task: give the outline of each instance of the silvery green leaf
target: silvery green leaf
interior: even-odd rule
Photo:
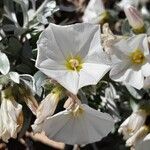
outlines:
[[[28,22],[29,20],[27,12],[28,10],[28,5],[29,5],[27,0],[21,1],[23,0],[13,0],[17,3],[20,4],[21,8],[22,8],[23,18],[23,28],[26,28],[28,26]]]
[[[35,86],[35,81],[33,77],[34,76],[32,76],[28,74],[23,74],[19,76],[21,77],[20,78],[27,86],[28,84],[28,87],[34,91],[36,91]]]
[[[53,10],[56,6],[56,1],[54,0],[51,1],[47,3],[47,8],[50,8],[48,9]]]
[[[18,73],[16,72],[9,72],[9,78],[16,83],[18,83],[19,85],[20,81],[20,77]]]
[[[35,11],[36,9],[36,0],[30,0],[30,1],[32,5],[33,10]]]
[[[18,23],[16,15],[14,11],[14,7],[13,2],[12,0],[4,0],[3,3],[4,1],[4,6],[5,14],[4,15],[8,18],[13,22],[14,22],[14,23],[16,27],[20,27],[20,25]]]
[[[137,99],[141,99],[143,97],[137,92],[138,91],[129,85],[125,85],[127,89],[133,97]]]
[[[6,75],[1,75],[0,78],[0,85],[8,84],[9,82],[9,77],[8,79]]]
[[[114,117],[115,122],[121,121],[120,120],[120,116],[118,108],[116,104],[115,100],[120,98],[120,97],[117,93],[115,88],[111,83],[109,84],[110,86],[105,89],[105,96],[101,96],[102,101],[102,105],[106,106],[106,109],[107,107],[109,113]]]
[[[0,52],[0,72],[5,75],[9,72],[10,68],[10,64],[8,58],[5,53]]]
[[[29,0],[12,0],[15,2],[21,5],[21,4],[24,5],[24,6],[27,10],[29,7]],[[20,11],[20,9],[19,9],[16,11]]]
[[[41,88],[44,81],[47,77],[47,76],[40,71],[39,71],[35,73],[34,77],[36,89],[37,94],[40,96],[42,92],[42,88]]]
[[[137,110],[139,107],[133,99],[130,99],[130,105],[132,109],[134,112],[137,111]]]

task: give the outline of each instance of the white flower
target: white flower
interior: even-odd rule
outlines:
[[[129,138],[135,134],[144,124],[146,120],[147,115],[145,111],[141,109],[137,110],[137,111],[132,113],[131,116],[126,119],[121,125],[118,131],[120,134],[122,133],[124,137],[125,140]]]
[[[12,96],[9,88],[7,89],[2,91],[1,94],[1,105],[0,109],[1,115],[1,125],[0,127],[2,127],[1,130],[0,135],[1,133],[0,137],[3,141],[8,142],[8,139],[11,138],[16,138],[17,136],[17,134],[20,130],[22,126],[23,121],[22,114],[22,106],[16,102]]]
[[[54,89],[51,93],[46,96],[45,99],[43,99],[39,106],[37,110],[36,119],[33,125],[32,126],[33,130],[36,134],[36,132],[41,132],[42,130],[43,123],[46,118],[54,114],[55,110],[60,99],[61,91],[58,91],[58,89]]]
[[[113,45],[112,49],[113,53],[112,58],[112,68],[110,72],[110,78],[115,81],[122,82],[123,82],[132,86],[138,89],[139,89],[143,88],[144,84],[144,77],[146,77],[150,76],[150,56],[147,37],[145,34],[139,34],[141,35],[134,36],[126,40],[124,39],[120,41]]]
[[[145,137],[144,138],[144,139],[140,141],[140,142],[135,145],[135,150],[149,150],[150,146],[150,134],[149,134]]]
[[[114,123],[112,118],[108,114],[97,111],[84,104],[80,105],[78,105],[72,110],[66,110],[59,113],[53,116],[48,118],[44,123],[43,129],[48,137],[56,141],[60,141],[70,145],[79,144],[86,144],[95,142],[100,140],[105,136],[112,130]]]
[[[73,94],[77,94],[78,90],[82,87],[88,85],[96,84],[108,71],[111,67],[106,63],[107,55],[103,52],[102,47],[100,43],[101,42],[100,37],[100,28],[98,25],[94,25],[85,23],[80,23],[82,24],[77,24],[65,26],[62,26],[51,24],[48,27],[41,35],[37,43],[38,49],[38,54],[36,62],[36,67],[40,69],[44,73],[55,80],[63,86],[69,91],[73,93]]]
[[[124,7],[124,11],[129,22],[129,23],[134,30],[137,30],[139,31],[142,30],[140,31],[144,30],[144,22],[142,17],[138,10],[134,7],[130,5],[126,5],[126,7]]]
[[[106,11],[103,3],[102,0],[90,0],[86,9],[85,10],[83,17],[82,16],[83,22],[94,23],[100,23],[102,19],[108,15]]]

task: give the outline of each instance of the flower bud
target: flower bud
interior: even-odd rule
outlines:
[[[61,87],[57,87],[53,89],[51,93],[46,96],[41,102],[37,110],[36,116],[37,118],[32,126],[33,129],[35,133],[37,132],[41,132],[42,127],[44,120],[48,117],[52,116],[54,113],[58,103],[62,95],[62,89]]]
[[[129,23],[133,29],[134,32],[137,33],[144,33],[145,31],[144,22],[141,15],[140,14],[138,10],[134,7],[130,5],[126,5],[128,6],[124,7],[124,11],[129,22]]]
[[[36,111],[38,107],[38,104],[36,99],[35,99],[31,90],[27,85],[20,84],[14,87],[16,88],[13,88],[13,95],[19,99],[20,99],[26,103],[26,104],[32,112],[35,116],[36,115]]]
[[[2,91],[1,92],[1,105],[0,110],[1,114],[0,119],[0,137],[3,141],[8,142],[8,139],[11,138],[16,138],[17,136],[17,134],[20,130],[22,126],[23,122],[22,107],[23,106],[16,102],[12,94],[12,90],[10,87]]]

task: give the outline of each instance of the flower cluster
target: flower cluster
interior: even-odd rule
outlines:
[[[0,140],[7,143],[10,138],[22,138],[31,125],[34,134],[39,133],[44,133],[50,139],[70,145],[79,145],[93,143],[99,141],[110,133],[121,140],[116,131],[123,135],[123,138],[126,142],[126,146],[131,148],[131,150],[149,150],[150,144],[150,109],[149,102],[150,96],[149,92],[150,84],[150,25],[148,16],[149,12],[144,4],[148,0],[123,0],[114,4],[110,1],[96,0],[90,0],[85,8],[86,3],[84,0],[78,1],[73,1],[67,0],[68,6],[60,2],[60,6],[55,0],[50,1],[46,0],[40,5],[35,0],[11,0],[4,0],[4,14],[0,20],[0,24],[4,24],[0,30],[0,130]],[[69,22],[69,18],[59,21],[62,12],[68,13],[77,13],[73,22]],[[133,113],[126,119],[127,115],[132,107]],[[31,124],[32,114],[36,117]],[[78,6],[78,8],[69,5],[68,3]],[[125,121],[120,125],[121,120]],[[118,150],[122,146],[117,146]],[[18,18],[21,13],[21,19]],[[10,20],[10,24],[6,23]],[[107,9],[108,6],[112,9]]]

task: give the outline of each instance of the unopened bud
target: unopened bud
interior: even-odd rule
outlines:
[[[124,7],[124,11],[129,22],[129,23],[133,29],[134,32],[137,33],[144,33],[145,31],[144,22],[142,17],[138,10],[134,7],[130,5],[126,5],[128,6]]]

